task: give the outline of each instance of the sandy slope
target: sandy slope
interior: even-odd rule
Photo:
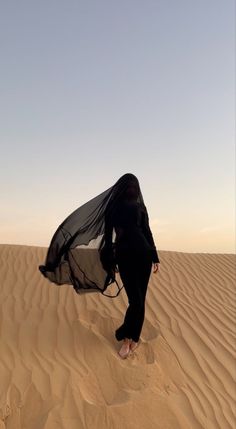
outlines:
[[[127,302],[124,288],[117,298],[111,299],[98,294],[78,295],[69,285],[57,286],[44,279],[36,267],[45,260],[46,248],[12,245],[0,245],[0,328],[0,429],[81,429],[85,428],[166,429],[222,429],[235,428],[236,367],[235,362],[235,255],[223,254],[191,254],[158,250],[161,261],[161,272],[151,275],[146,304],[146,316],[141,337],[141,345],[129,359],[121,360],[117,354],[121,344],[115,340],[114,331],[122,321]]]

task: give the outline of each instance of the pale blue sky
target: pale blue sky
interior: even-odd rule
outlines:
[[[1,143],[0,180],[1,203],[0,222],[0,242],[39,245],[48,245],[55,230],[68,214],[86,201],[109,187],[124,173],[132,172],[139,178],[157,247],[164,250],[169,250],[231,253],[235,251],[235,181],[235,56],[235,2],[231,0],[148,0],[40,1],[0,1],[0,42],[1,46],[0,65],[0,139]]]

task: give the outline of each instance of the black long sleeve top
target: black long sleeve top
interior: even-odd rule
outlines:
[[[116,235],[115,244],[116,248],[122,251],[131,251],[135,249],[146,250],[151,251],[153,262],[160,262],[149,224],[149,219],[147,210],[144,204],[139,203],[135,201],[122,201],[117,208],[112,217],[112,221],[106,224],[105,231],[105,242],[107,247],[112,246],[112,241],[113,227],[115,230]]]

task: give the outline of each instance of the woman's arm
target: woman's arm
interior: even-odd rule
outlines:
[[[149,218],[147,210],[145,206],[144,207],[142,223],[142,229],[145,236],[147,240],[152,248],[152,259],[154,263],[160,263],[159,257],[157,251],[154,241],[153,237],[149,224]]]

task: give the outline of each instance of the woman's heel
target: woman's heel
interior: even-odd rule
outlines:
[[[124,359],[128,357],[130,353],[130,344],[131,340],[129,339],[124,339],[124,341],[121,348],[118,353],[121,358]]]
[[[135,349],[139,346],[139,342],[136,342],[132,340],[130,344],[130,351],[133,352],[134,352]]]

